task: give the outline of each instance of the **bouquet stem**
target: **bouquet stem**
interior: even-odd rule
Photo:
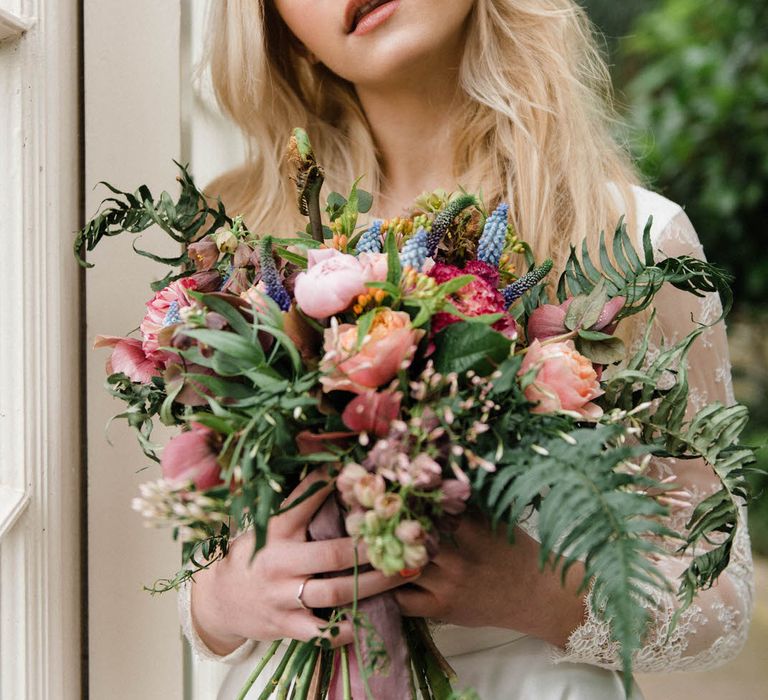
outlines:
[[[277,640],[272,643],[250,675],[247,680],[246,683],[235,700],[244,700],[246,696],[268,663],[275,654],[280,645],[282,640]]]

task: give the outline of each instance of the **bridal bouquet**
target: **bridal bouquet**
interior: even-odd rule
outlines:
[[[312,469],[324,467],[337,487],[310,525],[309,538],[326,539],[350,534],[365,543],[370,565],[387,574],[413,575],[445,546],[467,508],[513,538],[516,524],[536,511],[542,566],[570,567],[581,560],[600,615],[610,622],[629,683],[632,656],[644,634],[649,587],[669,587],[651,557],[665,538],[677,538],[682,550],[709,543],[679,580],[683,608],[700,588],[710,587],[727,564],[737,524],[737,499],[746,497],[744,473],[753,453],[735,442],[747,419],[744,407],[711,405],[687,419],[686,357],[701,328],[651,361],[646,356],[650,332],[631,355],[614,332],[625,319],[642,311],[652,317],[652,299],[665,282],[696,295],[718,291],[728,300],[728,279],[716,266],[687,256],[654,261],[648,225],[638,252],[621,222],[609,244],[602,236],[597,254],[574,248],[554,289],[547,281],[553,262],[537,263],[509,223],[506,203],[489,210],[474,194],[436,192],[417,199],[412,216],[359,226],[358,217],[371,209],[371,196],[354,185],[347,196],[331,192],[321,213],[322,172],[304,132],[295,130],[289,149],[300,211],[310,219],[306,230],[287,237],[259,236],[217,203],[211,205],[182,167],[180,198],[117,191],[80,233],[74,248],[92,250],[104,237],[157,227],[183,246],[177,257],[163,258],[137,248],[138,252],[174,269],[155,284],[136,337],[99,337],[96,344],[113,348],[107,366],[109,391],[128,405],[124,413],[147,456],[159,462],[163,478],[143,485],[133,505],[154,525],[168,525],[183,544],[184,566],[174,577],[157,582],[152,591],[171,590],[226,553],[232,535],[252,528],[257,551],[264,543],[270,517],[281,512],[286,494]],[[434,645],[424,620],[402,619],[390,593],[327,612],[329,631],[343,618],[354,621],[356,644],[336,651],[320,642],[273,644],[243,690],[243,698],[275,653],[284,655],[260,696],[350,698],[453,698],[451,670]],[[684,536],[664,524],[670,505],[682,496],[671,483],[654,481],[647,467],[652,456],[706,459],[722,480],[722,490],[697,506]],[[153,420],[181,428],[163,449],[151,441]]]

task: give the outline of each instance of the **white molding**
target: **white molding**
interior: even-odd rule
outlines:
[[[29,19],[18,16],[0,8],[0,42],[13,38],[21,36],[24,32],[28,31],[34,23],[34,20]]]
[[[0,541],[13,526],[25,510],[29,504],[29,498],[24,491],[0,484]]]
[[[42,700],[73,700],[80,697],[79,506],[78,278],[71,252],[72,234],[79,226],[78,0],[22,0],[19,4],[27,15],[39,18],[34,26],[4,11],[2,19],[3,32],[28,30],[22,41],[0,42],[0,111],[3,125],[0,136],[0,203],[4,266],[0,282],[0,387],[0,482],[15,503],[13,527],[7,522],[0,548],[0,659],[0,697]]]

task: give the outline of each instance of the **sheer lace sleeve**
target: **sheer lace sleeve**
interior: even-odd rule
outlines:
[[[713,587],[699,593],[690,608],[682,614],[674,631],[669,634],[672,618],[679,605],[674,593],[654,593],[655,604],[650,607],[651,627],[635,659],[635,670],[639,672],[673,671],[710,668],[732,659],[741,649],[746,639],[752,607],[753,589],[752,564],[744,504],[730,564]],[[689,378],[690,386],[689,415],[711,402],[734,403],[725,325],[722,321],[704,331],[696,341],[689,356]],[[721,306],[717,293],[699,298],[668,286],[656,296],[657,319],[650,359],[657,355],[661,347],[678,341],[701,323],[710,324],[720,316]],[[610,641],[608,626],[595,615],[588,595],[585,622],[571,634],[564,653],[558,652],[556,660],[588,663],[609,668],[619,668],[617,646]],[[696,504],[719,488],[719,483],[712,469],[702,461],[656,460],[654,476],[674,476],[676,482],[691,495],[691,503]],[[703,251],[693,227],[683,211],[679,210],[653,241],[660,257],[688,254],[703,258]],[[664,556],[659,556],[657,563],[676,591],[678,577],[689,564],[691,555],[677,555],[672,543]],[[694,505],[673,507],[673,527],[682,531]]]
[[[238,664],[250,655],[258,642],[252,640],[247,640],[239,647],[226,656],[220,656],[208,648],[196,631],[192,613],[191,596],[191,589],[194,583],[186,580],[181,586],[178,593],[178,607],[179,619],[182,631],[189,643],[194,656],[199,660],[210,660],[232,665]]]

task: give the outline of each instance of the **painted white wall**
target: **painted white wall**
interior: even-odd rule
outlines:
[[[71,700],[80,697],[80,641],[78,491],[80,469],[78,371],[78,269],[72,256],[72,240],[79,223],[78,4],[75,0],[4,0],[0,5],[0,248],[3,262],[0,278],[0,575],[0,699]]]
[[[90,698],[116,700],[144,698],[182,699],[182,647],[173,592],[153,598],[142,587],[177,570],[181,552],[168,533],[144,529],[141,518],[129,508],[139,482],[159,478],[159,468],[144,457],[126,424],[115,422],[110,431],[111,446],[105,435],[106,420],[124,407],[104,392],[106,350],[88,351],[87,383],[89,615]],[[163,189],[176,192],[174,159],[181,158],[180,67],[180,1],[173,0],[84,0],[85,94],[85,151],[86,215],[93,215],[106,190],[93,187],[102,179],[128,190],[145,183],[157,194]],[[137,327],[150,294],[149,281],[163,275],[159,266],[131,252],[131,239],[107,241],[89,257],[96,266],[86,274],[88,348],[96,334],[126,335]],[[167,251],[174,250],[162,236],[148,232],[140,240],[146,247]],[[152,241],[163,238],[157,246]]]

